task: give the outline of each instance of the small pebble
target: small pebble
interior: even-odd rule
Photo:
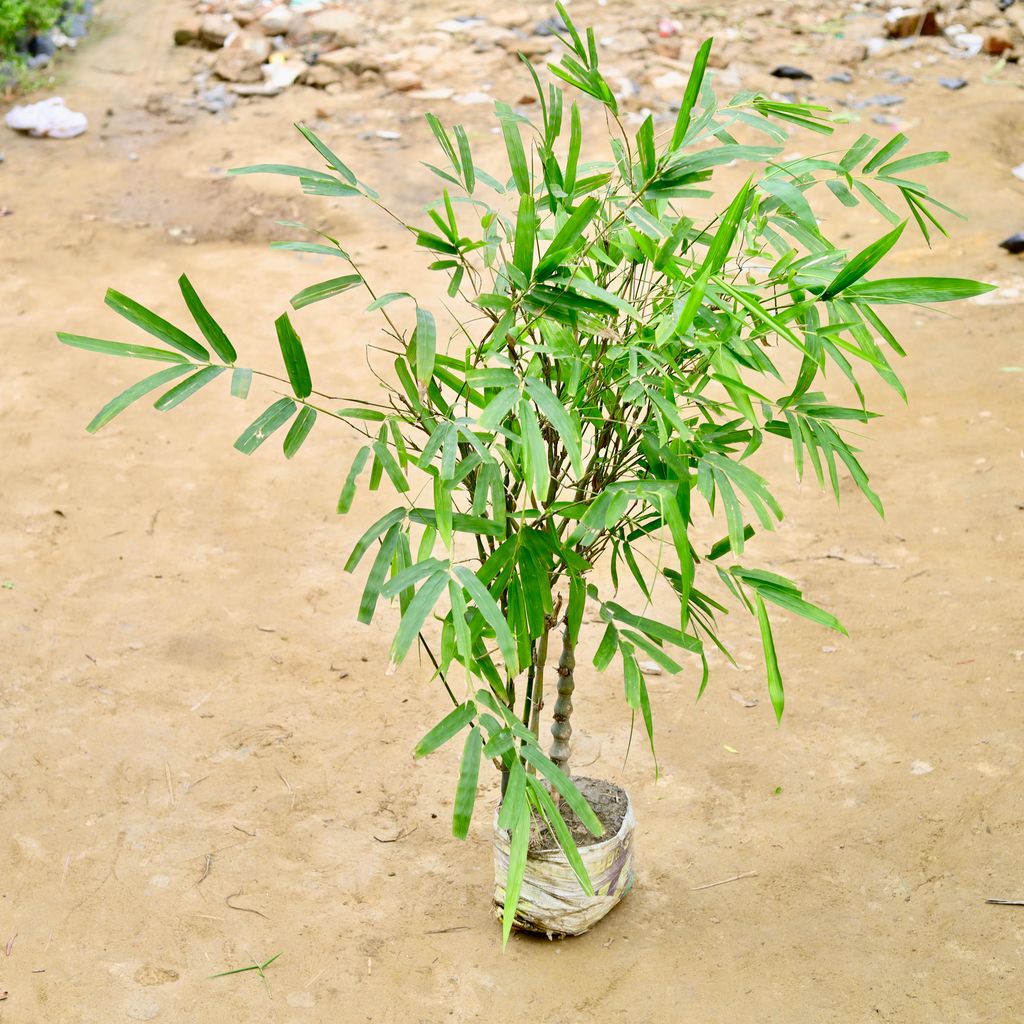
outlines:
[[[1023,163],[1012,169],[1011,173],[1020,180],[1024,181],[1024,163]]]
[[[869,105],[874,105],[884,107],[890,107],[899,105],[905,102],[905,97],[900,95],[892,94],[883,94],[871,98],[865,102]]]
[[[1024,232],[1018,232],[999,243],[999,246],[1011,254],[1019,254],[1024,252]]]
[[[853,74],[849,70],[845,70],[829,75],[826,79],[827,82],[833,82],[843,84],[851,84],[853,81]]]
[[[933,766],[929,763],[925,761],[913,761],[910,770],[912,775],[924,775],[930,773],[934,770]]]
[[[777,67],[770,73],[773,77],[791,80],[813,80],[813,76],[809,73],[799,68],[786,65],[782,65]]]
[[[959,90],[967,86],[968,83],[966,79],[959,77],[941,76],[938,80],[943,87],[953,91]]]
[[[890,83],[900,85],[913,83],[913,78],[897,70],[890,70],[882,75],[884,80]]]

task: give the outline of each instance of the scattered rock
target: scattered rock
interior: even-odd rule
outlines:
[[[1018,232],[999,243],[999,247],[1012,254],[1017,254],[1024,253],[1024,232]]]
[[[831,82],[843,84],[851,84],[854,80],[851,72],[846,70],[829,75],[826,79],[826,82]]]
[[[638,29],[628,29],[602,40],[603,46],[610,52],[620,54],[633,54],[647,50],[650,45],[647,35]]]
[[[490,14],[490,19],[491,23],[507,29],[513,29],[523,27],[530,19],[529,11],[518,5],[515,7],[509,8]]]
[[[477,26],[485,24],[485,19],[472,16],[463,16],[445,20],[436,25],[437,30],[452,34],[457,34],[465,32]]]
[[[980,53],[985,40],[980,34],[968,32],[964,26],[958,25],[950,28],[946,33],[946,37],[959,49],[965,52],[967,56],[974,56]]]
[[[183,22],[175,29],[173,37],[175,45],[181,46],[190,45],[200,42],[201,28],[201,21],[197,18],[193,18]]]
[[[1015,2],[1015,0],[996,0],[997,6],[1000,11],[1004,11],[1010,8]]]
[[[688,80],[686,76],[676,71],[668,71],[654,77],[651,82],[652,86],[659,91],[669,92],[675,94],[680,94],[685,90]]]
[[[388,89],[397,92],[406,92],[421,88],[423,79],[416,73],[408,70],[396,70],[384,73],[384,83]]]
[[[262,82],[264,78],[262,67],[269,57],[271,50],[271,43],[267,37],[247,30],[239,32],[217,55],[213,65],[213,71],[219,77],[228,81],[255,83]]]
[[[454,90],[446,87],[431,89],[419,89],[408,92],[408,96],[413,99],[429,101],[441,101],[451,99],[454,95]]]
[[[1001,56],[1008,51],[1014,49],[1014,42],[1006,32],[989,32],[984,38],[982,45],[982,52],[994,56]]]
[[[48,33],[34,35],[29,41],[27,51],[31,57],[45,56],[51,58],[56,54],[57,46],[52,36]]]
[[[318,63],[332,68],[339,72],[348,71],[358,75],[367,72],[380,72],[381,68],[380,59],[358,47],[344,47],[339,49],[320,54],[318,58]]]
[[[311,14],[305,19],[306,25],[313,38],[323,39],[331,44],[330,48],[335,49],[342,47],[357,45],[365,40],[368,34],[366,27],[360,18],[345,9],[328,9]]]
[[[931,8],[921,9],[911,9],[896,7],[887,15],[885,22],[885,28],[889,38],[908,38],[920,36],[936,36],[941,34],[941,29],[939,25],[935,10]]]
[[[869,47],[867,43],[854,40],[837,40],[829,47],[829,51],[838,62],[846,64],[856,64],[861,63],[869,57]],[[879,40],[884,48],[884,41]]]
[[[238,24],[230,15],[207,14],[201,19],[199,34],[200,41],[206,45],[215,48],[223,47],[231,35],[240,30]]]
[[[786,65],[782,65],[777,67],[770,73],[773,77],[790,80],[813,80],[813,75],[797,67]]]
[[[968,82],[966,79],[958,77],[940,76],[938,80],[939,84],[948,89],[954,91],[959,90],[967,86]]]
[[[234,106],[237,101],[236,96],[229,92],[224,85],[220,83],[199,92],[198,101],[200,108],[212,114],[220,114]]]
[[[911,774],[916,775],[925,775],[934,771],[933,765],[925,761],[918,761],[916,760],[912,762],[910,770]]]
[[[343,69],[328,65],[321,61],[311,66],[306,67],[299,77],[301,84],[317,88],[325,88],[329,85],[340,83],[345,73]]]
[[[470,105],[493,104],[495,98],[488,93],[480,91],[473,91],[463,94],[453,94],[451,98],[453,102],[462,105]]]
[[[871,105],[883,107],[891,107],[899,105],[905,102],[905,97],[897,94],[883,94],[872,97],[865,101],[865,105]]]
[[[894,69],[892,69],[883,73],[882,78],[890,84],[903,85],[913,83],[913,77]]]
[[[280,5],[272,8],[261,16],[259,20],[260,27],[266,35],[271,36],[286,35],[291,28],[294,15],[286,5]]]
[[[1012,169],[1011,173],[1020,180],[1024,181],[1024,162]]]

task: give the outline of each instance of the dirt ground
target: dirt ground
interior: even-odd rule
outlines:
[[[362,582],[340,571],[352,539],[390,499],[363,495],[348,519],[332,508],[357,442],[323,427],[290,465],[270,445],[247,460],[230,443],[257,410],[205,393],[164,417],[142,403],[93,438],[81,429],[105,400],[139,376],[136,366],[58,347],[55,329],[127,340],[134,332],[101,305],[108,284],[177,317],[174,277],[185,270],[241,348],[274,362],[272,321],[297,289],[329,275],[311,258],[269,252],[266,240],[296,236],[273,220],[325,218],[372,275],[386,281],[398,251],[413,290],[438,287],[386,221],[301,195],[284,179],[224,179],[224,168],[258,161],[307,162],[292,120],[308,119],[373,182],[387,186],[409,212],[431,197],[423,109],[464,121],[483,152],[496,145],[483,106],[432,105],[368,88],[335,97],[305,88],[179,123],[144,107],[151,94],[185,95],[195,53],[168,46],[182,0],[146,5],[106,0],[101,27],[72,60],[57,92],[91,118],[90,132],[71,142],[3,136],[0,233],[2,503],[0,521],[0,987],[3,1024],[108,1024],[124,1021],[424,1024],[452,1020],[825,1024],[1001,1024],[1021,1019],[1024,908],[986,906],[985,897],[1024,898],[1024,615],[1021,610],[1024,432],[1021,325],[1024,269],[995,243],[1024,226],[1020,185],[1008,170],[1024,160],[1024,110],[1017,72],[917,48],[857,67],[863,77],[903,68],[916,76],[899,115],[919,149],[950,148],[953,160],[927,177],[940,195],[971,217],[931,252],[909,233],[890,264],[893,273],[952,273],[1000,283],[990,300],[898,315],[910,405],[874,386],[874,407],[887,415],[866,431],[864,461],[888,509],[884,522],[848,489],[840,511],[812,486],[781,485],[786,523],[751,550],[759,563],[790,574],[849,627],[849,640],[780,616],[777,637],[790,698],[782,728],[775,728],[752,624],[733,615],[740,671],[719,664],[699,705],[694,677],[652,679],[662,778],[639,743],[624,766],[627,718],[617,677],[580,671],[576,763],[631,790],[638,820],[639,886],[591,935],[559,943],[516,936],[504,954],[491,912],[488,816],[496,785],[488,778],[468,842],[449,836],[455,750],[414,763],[410,748],[445,705],[414,659],[386,679],[389,614],[370,629],[354,623]],[[375,322],[339,299],[296,316],[314,361],[341,395],[366,389],[363,349]],[[743,86],[778,88],[763,69],[800,61],[816,73],[815,94],[833,99],[847,87],[822,83],[836,64],[779,25],[765,35]],[[828,230],[854,244],[881,229],[877,216],[832,207]],[[657,17],[654,6],[576,3],[581,19]],[[463,10],[448,3],[403,8],[409,33]],[[723,1],[705,20],[712,31],[739,26],[743,9]],[[210,980],[209,975],[281,954],[261,982],[254,972]],[[509,57],[494,85],[522,91],[525,77]],[[933,84],[938,73],[968,74],[970,87],[951,93]],[[768,468],[788,481],[789,461],[779,444]],[[866,118],[839,131],[840,143],[872,129]],[[398,142],[362,137],[378,129],[401,131]]]

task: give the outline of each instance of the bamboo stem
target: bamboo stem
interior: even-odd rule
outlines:
[[[554,739],[550,749],[550,759],[561,769],[569,775],[570,740],[573,732],[570,720],[573,708],[572,702],[575,662],[574,645],[567,622],[563,634],[563,646],[557,669],[558,674],[557,697],[553,713],[551,732]]]

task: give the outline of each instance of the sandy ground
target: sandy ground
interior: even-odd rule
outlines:
[[[1024,513],[1022,392],[1020,310],[1011,289],[991,303],[900,314],[910,407],[874,388],[881,419],[866,435],[864,459],[888,508],[883,522],[847,489],[840,512],[811,486],[782,485],[787,522],[753,550],[761,563],[791,574],[851,629],[849,640],[781,619],[778,637],[790,698],[782,729],[775,728],[750,621],[732,622],[742,670],[720,668],[699,705],[694,678],[652,680],[663,777],[638,744],[624,768],[626,715],[617,678],[581,671],[576,762],[631,789],[639,823],[639,887],[588,937],[559,943],[516,936],[503,955],[490,907],[489,778],[467,843],[448,834],[455,751],[414,763],[410,747],[445,705],[414,660],[386,679],[387,615],[371,630],[353,622],[361,583],[340,571],[351,540],[389,498],[362,496],[349,519],[337,519],[332,506],[356,441],[319,429],[292,465],[269,447],[247,460],[230,443],[256,409],[206,394],[164,417],[141,405],[92,439],[81,429],[99,406],[134,378],[135,366],[58,348],[55,329],[126,339],[132,332],[101,305],[108,283],[177,316],[173,277],[186,270],[242,348],[273,360],[272,322],[290,294],[327,273],[312,260],[268,252],[275,217],[326,218],[379,279],[386,280],[400,240],[386,223],[295,195],[285,181],[223,181],[223,168],[260,159],[304,160],[291,120],[313,119],[372,181],[387,182],[410,211],[427,198],[421,104],[373,92],[332,98],[307,89],[181,125],[142,109],[151,91],[183,91],[193,56],[166,45],[179,5],[107,0],[104,27],[73,60],[60,91],[93,119],[90,133],[69,143],[3,137],[0,232],[2,507],[0,514],[0,986],[4,1024],[108,1024],[122,1020],[315,1022],[574,1021],[990,1024],[1020,1020],[1024,909],[985,906],[985,897],[1024,898],[1021,767],[1024,748],[1024,642],[1019,591]],[[912,85],[904,112],[918,149],[951,148],[954,162],[928,179],[972,219],[933,252],[909,239],[893,260],[894,273],[953,272],[1020,286],[1022,268],[994,244],[1021,226],[1021,187],[1007,170],[1024,159],[1020,92],[1011,84],[985,83],[972,62],[972,87],[955,94]],[[374,323],[342,300],[297,316],[314,359],[340,395],[368,385],[362,352]],[[861,239],[881,227],[874,216],[857,223],[837,206],[829,229]],[[262,981],[253,973],[209,980],[211,974],[281,954]],[[493,145],[480,107],[461,114],[481,146]],[[358,138],[368,128],[401,128],[398,144]],[[757,876],[697,891],[695,887],[749,871]],[[787,477],[781,445],[768,469]],[[458,9],[419,9],[426,23]],[[184,225],[197,245],[167,234]]]

